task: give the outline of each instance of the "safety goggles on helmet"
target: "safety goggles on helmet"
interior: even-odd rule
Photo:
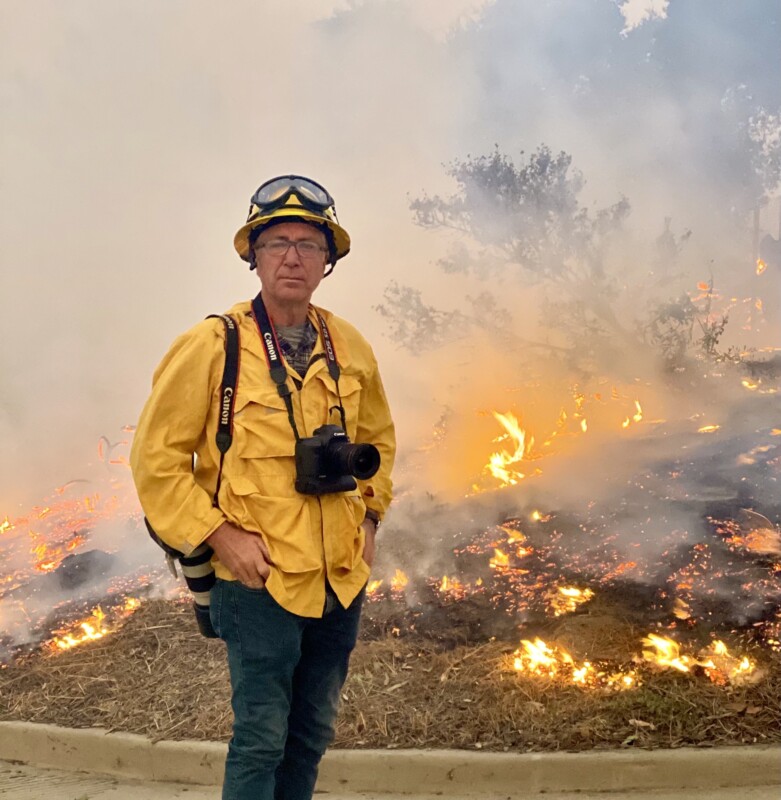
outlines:
[[[294,194],[301,204],[308,209],[321,212],[327,209],[334,209],[334,200],[325,188],[311,179],[295,175],[288,175],[271,179],[260,186],[251,199],[251,204],[264,213],[283,207]]]
[[[348,232],[340,225],[336,215],[334,201],[330,194],[319,184],[311,179],[296,175],[285,175],[271,179],[262,184],[252,197],[247,221],[234,236],[234,245],[239,256],[254,268],[251,248],[260,232],[270,226],[284,222],[301,222],[314,225],[323,231],[328,241],[331,267],[350,252],[350,238]]]

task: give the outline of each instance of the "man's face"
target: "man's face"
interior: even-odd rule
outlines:
[[[261,281],[264,298],[282,305],[308,303],[323,277],[328,254],[326,236],[314,226],[299,222],[277,224],[261,233],[254,245],[257,271]],[[315,245],[319,248],[302,256],[292,243],[304,243],[302,251]],[[286,249],[279,242],[290,243]],[[272,252],[279,247],[280,253]]]

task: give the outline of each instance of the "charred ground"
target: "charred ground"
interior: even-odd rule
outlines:
[[[781,654],[758,646],[749,633],[735,634],[732,641],[755,656],[761,674],[757,682],[734,686],[717,686],[696,669],[687,674],[641,665],[642,685],[623,692],[586,689],[555,680],[515,673],[511,665],[517,639],[478,641],[462,633],[463,644],[454,635],[436,640],[419,632],[420,616],[413,621],[396,611],[390,602],[368,604],[366,622],[343,693],[336,745],[343,747],[429,747],[504,750],[579,750],[604,747],[670,747],[781,742],[781,711],[777,700],[781,686]],[[0,671],[0,718],[80,727],[98,727],[147,735],[153,738],[227,740],[231,734],[230,693],[224,647],[219,641],[206,641],[198,635],[190,608],[179,602],[151,601],[143,606],[117,634],[57,655],[31,654]],[[618,615],[605,604],[549,624],[548,635],[564,645],[619,662],[629,659],[641,630],[629,616]]]

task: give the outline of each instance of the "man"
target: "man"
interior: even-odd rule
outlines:
[[[166,544],[187,554],[205,542],[215,551],[211,562],[218,578],[211,594],[210,613],[214,629],[226,643],[231,681],[234,726],[227,759],[223,795],[226,800],[301,800],[312,797],[320,759],[332,739],[339,696],[356,639],[364,589],[373,559],[376,528],[391,502],[391,473],[395,449],[394,430],[374,354],[365,339],[347,322],[309,303],[322,278],[349,252],[350,238],[337,220],[333,199],[321,185],[300,176],[283,176],[264,183],[253,196],[248,220],[233,240],[239,255],[258,273],[262,289],[255,301],[236,304],[229,312],[240,333],[240,368],[235,398],[232,443],[222,462],[215,439],[221,414],[222,374],[225,362],[225,336],[222,321],[208,318],[177,339],[155,373],[152,393],[142,413],[134,439],[131,464],[141,504],[152,527]],[[299,438],[317,451],[343,442],[342,427],[353,444],[375,445],[381,459],[378,471],[370,476],[302,479],[295,454]]]

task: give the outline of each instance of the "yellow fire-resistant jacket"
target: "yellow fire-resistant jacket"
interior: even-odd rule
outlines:
[[[217,319],[205,320],[177,339],[155,372],[152,393],[142,413],[131,452],[131,467],[142,507],[154,530],[167,544],[188,554],[226,520],[248,531],[262,534],[274,564],[265,586],[276,601],[292,613],[310,617],[321,617],[325,600],[325,575],[344,607],[352,601],[368,578],[369,568],[363,560],[364,535],[361,525],[368,507],[382,517],[391,503],[391,472],[395,451],[394,428],[373,352],[364,338],[349,323],[320,308],[330,331],[341,372],[339,387],[351,442],[375,444],[381,454],[381,466],[376,475],[351,492],[313,496],[300,494],[295,490],[294,436],[284,404],[272,379],[249,302],[243,302],[228,311],[238,323],[240,335],[240,367],[235,407],[233,444],[225,455],[218,509],[212,503],[220,457],[215,441],[225,352],[223,323]],[[308,437],[323,423],[340,424],[337,389],[321,356],[310,365],[299,391],[290,376],[298,374],[288,366],[295,418],[300,437]],[[214,557],[213,563],[217,576],[231,581],[235,577]],[[321,335],[312,355],[324,352]],[[318,328],[313,307],[309,317]]]

